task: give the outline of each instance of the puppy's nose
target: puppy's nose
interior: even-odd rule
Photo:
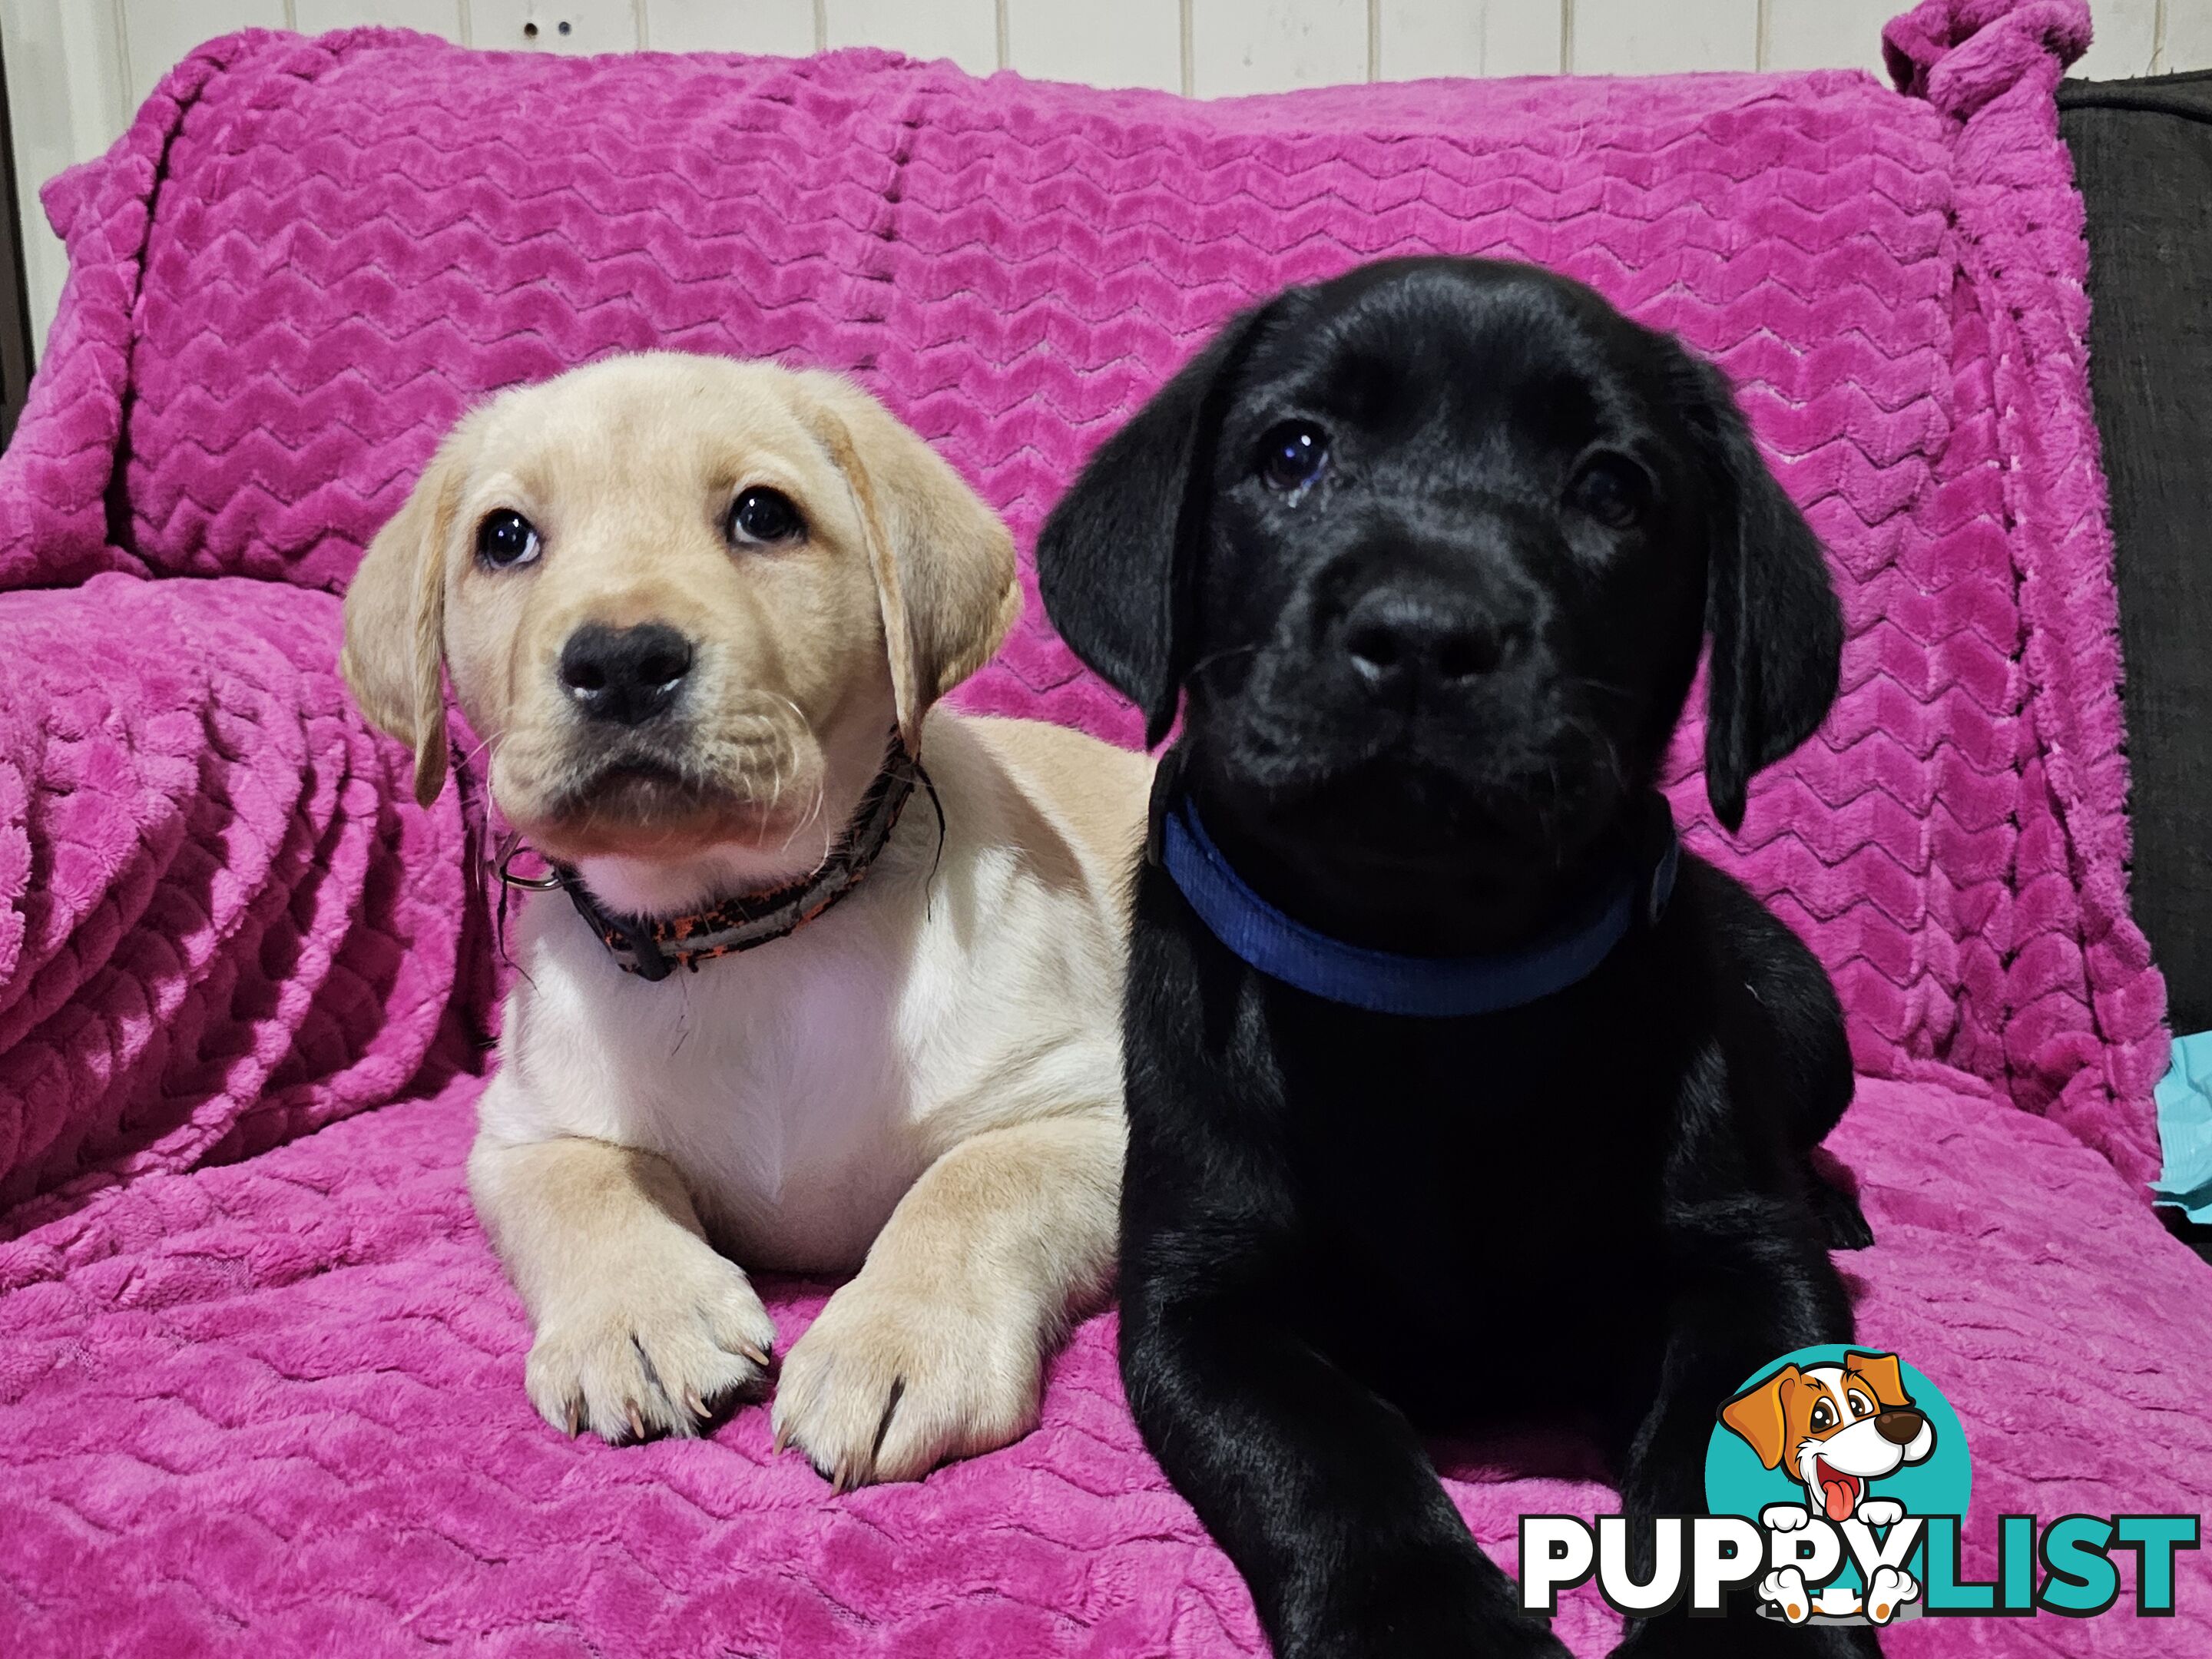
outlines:
[[[1925,1423],[1924,1416],[1917,1410],[1899,1408],[1881,1411],[1875,1419],[1877,1431],[1887,1442],[1899,1446],[1909,1445],[1918,1435]]]
[[[1449,687],[1497,671],[1505,659],[1510,643],[1508,634],[1471,606],[1443,595],[1383,586],[1369,592],[1352,606],[1343,626],[1343,645],[1355,673],[1377,696],[1407,695],[1418,686]]]
[[[593,623],[576,629],[565,642],[557,669],[558,680],[568,695],[587,717],[626,726],[637,726],[663,712],[673,702],[694,660],[691,643],[673,629],[658,623],[619,629]]]

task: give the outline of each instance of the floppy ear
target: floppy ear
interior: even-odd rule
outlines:
[[[1191,647],[1189,608],[1208,523],[1216,440],[1237,372],[1261,325],[1278,301],[1240,313],[1096,452],[1042,526],[1036,550],[1040,591],[1050,622],[1078,657],[1138,706],[1146,718],[1147,746],[1157,746],[1173,723]]]
[[[1751,777],[1796,747],[1817,728],[1837,696],[1843,632],[1840,611],[1820,543],[1761,457],[1723,374],[1685,353],[1685,413],[1701,451],[1712,515],[1707,578],[1706,625],[1711,637],[1705,758],[1707,793],[1717,818],[1730,832],[1741,828]]]
[[[1761,1382],[1724,1403],[1720,1411],[1721,1422],[1748,1443],[1766,1469],[1778,1468],[1786,1446],[1787,1425],[1785,1405],[1788,1392],[1795,1388],[1800,1376],[1797,1366],[1790,1364]]]
[[[1872,1386],[1878,1403],[1887,1407],[1911,1406],[1913,1402],[1904,1384],[1899,1359],[1894,1355],[1849,1352],[1844,1361],[1845,1370],[1863,1376]]]
[[[988,661],[1017,620],[1022,605],[1012,538],[1003,523],[928,444],[862,389],[834,374],[811,370],[799,376],[806,393],[802,413],[847,481],[862,526],[880,605],[901,737],[910,753],[918,748],[921,720],[930,705]]]
[[[415,795],[420,805],[429,805],[443,787],[448,757],[442,670],[445,601],[444,556],[467,458],[474,450],[475,428],[465,420],[442,443],[401,509],[374,538],[345,594],[340,672],[362,714],[372,724],[409,745],[416,753]]]

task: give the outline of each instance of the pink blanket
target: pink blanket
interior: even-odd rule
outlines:
[[[708,1442],[617,1450],[553,1436],[521,1396],[526,1332],[459,1186],[490,973],[465,853],[481,815],[474,775],[426,813],[335,688],[336,590],[454,414],[487,390],[622,349],[667,344],[841,367],[872,386],[963,468],[1026,538],[1086,450],[1245,299],[1377,253],[1433,249],[1536,259],[1579,275],[1725,364],[1779,471],[1832,546],[1850,629],[1842,702],[1822,737],[1763,781],[1735,845],[1704,821],[1687,731],[1672,776],[1678,812],[1815,944],[1843,988],[1865,1085],[1832,1147],[1861,1180],[1881,1246],[1850,1260],[1864,1339],[1898,1348],[1949,1392],[1977,1455],[1968,1568],[1987,1569],[1998,1512],[2203,1510],[2212,1442],[2189,1384],[2212,1367],[2203,1267],[2144,1208],[2163,993],[2128,914],[2114,598],[2082,354],[2084,252],[2051,90],[2087,34],[2081,0],[1931,0],[1889,33],[1900,96],[1856,74],[1366,87],[1209,105],[1033,84],[860,52],[812,60],[492,58],[393,33],[234,36],[180,65],[111,155],[49,190],[73,274],[32,403],[0,478],[0,1652],[277,1652],[1240,1654],[1257,1648],[1249,1600],[1133,1440],[1097,1320],[1060,1362],[1037,1435],[916,1486],[834,1498],[795,1456],[770,1461],[757,1408]],[[1937,1622],[1894,1634],[1893,1653],[2202,1654],[2212,1643],[2203,1558],[2182,1558],[2180,1619]],[[1519,1512],[1610,1505],[1577,1446],[1440,1448],[1476,1531],[1507,1559]],[[1134,722],[1052,639],[1033,600],[1018,635],[966,696],[1132,739]],[[1610,1620],[1586,1595],[1561,1624],[1580,1653],[1603,1651]],[[787,1340],[819,1304],[819,1287],[783,1286],[775,1301]]]
[[[0,596],[0,1238],[22,1232],[117,1182],[143,1173],[246,1157],[475,1060],[450,1005],[465,975],[464,836],[453,797],[425,812],[411,802],[405,758],[365,732],[335,672],[339,606],[330,596],[249,580],[149,582],[103,574],[78,588]]]

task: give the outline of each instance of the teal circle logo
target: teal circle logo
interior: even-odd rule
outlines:
[[[1926,1522],[1941,1516],[1963,1520],[1971,1495],[1971,1466],[1966,1435],[1955,1412],[1928,1376],[1895,1354],[1836,1344],[1799,1350],[1759,1368],[1719,1407],[1708,1447],[1705,1480],[1709,1513],[1740,1516],[1766,1529],[1775,1541],[1771,1568],[1758,1582],[1761,1614],[1794,1623],[1882,1625],[1920,1614],[1926,1571]],[[1858,1563],[1878,1558],[1884,1563],[1864,1574]]]

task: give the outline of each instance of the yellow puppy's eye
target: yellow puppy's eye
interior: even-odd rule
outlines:
[[[1823,1400],[1815,1404],[1810,1414],[1810,1426],[1816,1431],[1824,1431],[1834,1427],[1837,1421],[1836,1413],[1829,1401]]]
[[[1866,1418],[1875,1414],[1876,1407],[1872,1400],[1864,1393],[1856,1389],[1851,1389],[1847,1397],[1856,1418]]]
[[[729,538],[735,543],[770,544],[799,538],[805,534],[805,525],[795,505],[781,491],[757,486],[742,492],[732,507],[728,525]]]
[[[538,556],[542,545],[538,531],[525,517],[511,509],[501,508],[489,513],[479,524],[476,541],[476,552],[480,562],[489,568],[503,569],[532,562]]]

